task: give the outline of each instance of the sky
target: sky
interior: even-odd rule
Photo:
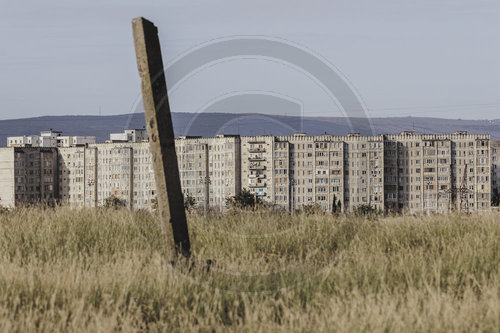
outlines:
[[[92,0],[80,1],[30,0],[10,1],[0,0],[0,120],[48,115],[111,115],[141,111],[139,78],[135,59],[131,23],[134,17],[143,16],[157,24],[165,64],[169,65],[190,51],[215,40],[253,36],[281,40],[306,50],[334,68],[356,93],[371,117],[405,116],[474,119],[500,119],[500,113],[500,4],[499,0],[379,0],[375,1],[345,0],[202,1]],[[293,66],[267,59],[244,57],[216,63],[199,70],[169,92],[173,112],[200,112],[213,101],[230,94],[259,91],[288,97],[299,102],[307,116],[342,116],[342,111],[316,80]]]

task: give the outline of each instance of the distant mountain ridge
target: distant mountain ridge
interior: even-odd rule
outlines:
[[[354,131],[350,125],[350,119],[341,117],[306,117],[271,115],[252,113],[173,113],[173,119],[175,135],[191,135],[209,137],[218,134],[238,134],[246,136],[267,134],[278,135],[290,135],[296,132],[304,132],[310,135],[317,135],[327,133],[334,135],[344,135]],[[107,116],[47,116],[32,118],[0,120],[0,146],[6,146],[6,137],[34,134],[38,134],[43,130],[54,129],[62,132],[66,135],[94,135],[99,143],[108,139],[110,133],[121,132],[125,129],[134,128],[142,128],[145,124],[143,113],[136,113]],[[494,120],[470,120],[417,117],[393,117],[389,118],[371,118],[372,129],[368,127],[354,128],[363,135],[394,134],[406,130],[413,130],[417,133],[451,133],[455,131],[466,131],[476,134],[484,133],[490,134],[493,140],[500,140],[500,119]]]

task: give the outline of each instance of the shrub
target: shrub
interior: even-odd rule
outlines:
[[[257,196],[252,193],[246,189],[242,189],[240,193],[235,196],[226,199],[226,207],[234,209],[242,209],[255,208],[255,207],[263,204],[262,200]]]
[[[371,204],[363,204],[355,207],[354,212],[355,215],[358,216],[371,216],[382,215],[383,212],[379,210],[375,207],[370,205]]]
[[[299,213],[301,213],[307,215],[311,215],[316,214],[320,215],[324,214],[324,211],[321,206],[317,203],[312,203],[310,204],[304,205],[299,208]]]
[[[196,207],[197,203],[194,197],[189,194],[188,194],[184,196],[184,207],[186,211],[190,212]]]
[[[126,207],[126,201],[117,197],[113,195],[111,195],[111,196],[105,199],[104,206],[107,208],[112,208],[117,209],[121,208]]]

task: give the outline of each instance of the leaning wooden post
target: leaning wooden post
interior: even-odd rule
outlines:
[[[189,258],[191,254],[187,222],[184,206],[184,200],[181,188],[178,165],[175,148],[175,142],[170,108],[160,46],[157,29],[153,23],[143,18],[137,18],[132,21],[136,56],[138,68],[142,83],[142,92],[146,123],[149,136],[149,143],[152,156],[157,192],[158,206],[161,218],[162,230],[168,229],[168,220],[173,234],[175,252]]]

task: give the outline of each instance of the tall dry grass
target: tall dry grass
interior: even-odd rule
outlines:
[[[156,216],[146,212],[132,212],[125,210],[74,210],[58,208],[54,210],[20,209],[0,216],[0,331],[16,332],[33,331],[103,332],[114,331],[201,331],[223,330],[272,331],[469,331],[498,332],[500,325],[500,215],[471,216],[395,217],[370,220],[322,215],[292,217],[263,212],[208,217],[188,216],[193,249],[197,259],[215,259],[209,273],[201,263],[190,270],[172,266],[166,259],[168,250]]]

